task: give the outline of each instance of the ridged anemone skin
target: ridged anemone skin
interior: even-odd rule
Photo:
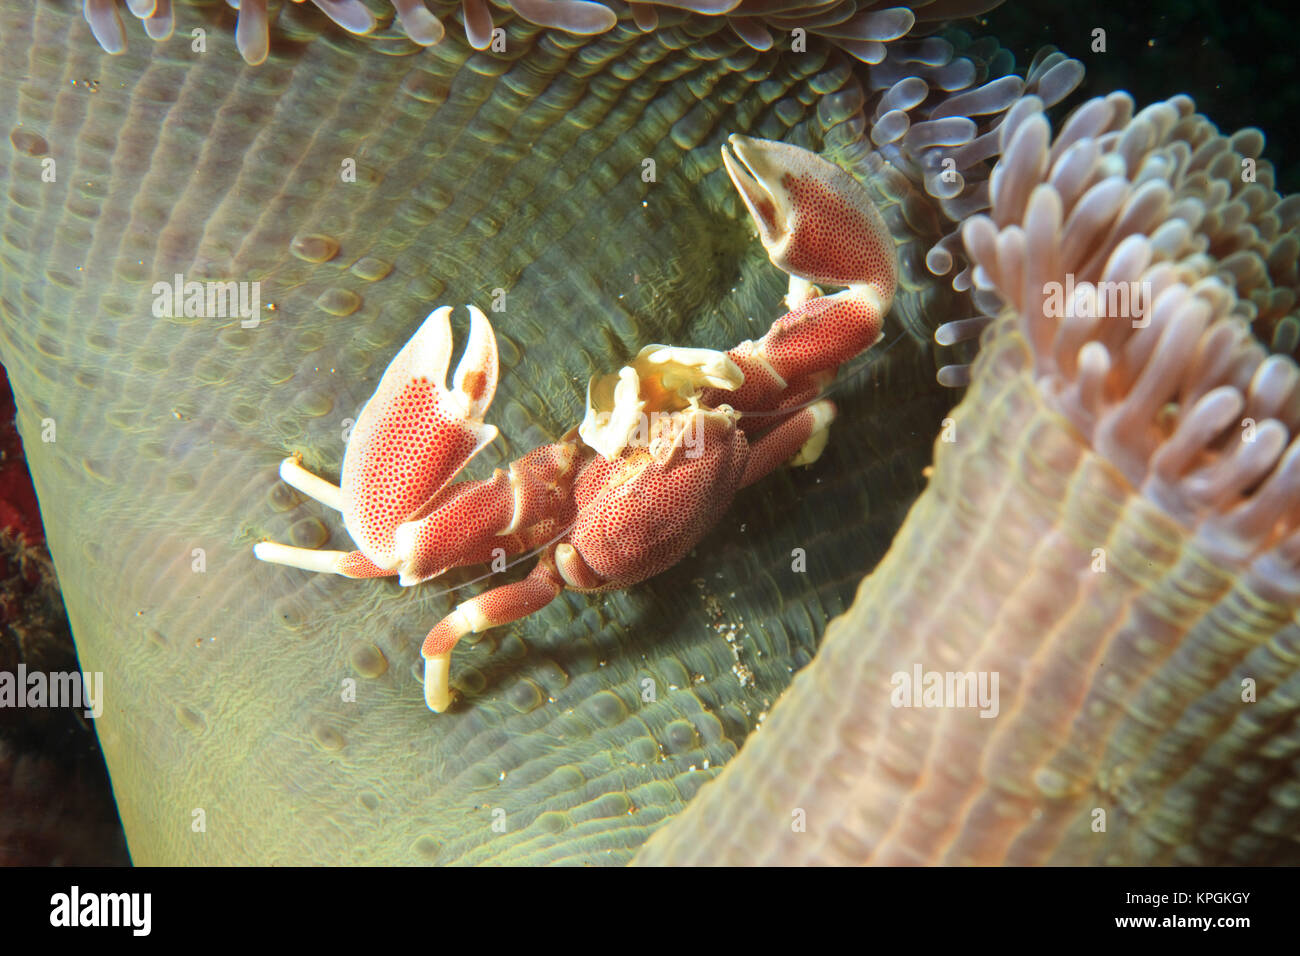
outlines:
[[[990,209],[989,171],[1005,139],[1078,85],[1078,63],[1046,50],[1016,79],[996,43],[891,38],[879,19],[865,35],[837,36],[834,4],[797,57],[762,36],[784,37],[798,15],[706,16],[640,4],[600,35],[565,34],[492,6],[506,50],[481,50],[483,4],[429,4],[447,30],[438,44],[419,46],[389,20],[397,4],[370,4],[379,25],[363,38],[339,29],[308,5],[285,4],[271,26],[265,60],[234,44],[234,11],[177,4],[175,36],[153,43],[134,25],[116,56],[99,48],[78,2],[0,3],[0,115],[11,147],[0,169],[0,343],[83,669],[105,672],[105,711],[96,724],[135,863],[621,863],[642,861],[1280,861],[1294,858],[1294,796],[1283,776],[1294,757],[1296,594],[1281,586],[1260,605],[1249,574],[1226,565],[1185,583],[1187,530],[1069,427],[1067,412],[1039,396],[1020,311],[989,325],[963,404],[934,380],[938,364],[959,384],[976,330],[1008,300],[987,247],[963,227]],[[392,355],[434,305],[472,302],[490,309],[502,351],[501,386],[489,417],[503,435],[467,472],[476,477],[577,423],[589,375],[616,368],[648,341],[721,349],[761,333],[778,313],[785,280],[769,265],[721,168],[719,144],[735,131],[819,149],[869,186],[900,248],[900,292],[881,347],[835,388],[840,412],[828,450],[812,469],[781,472],[746,492],[693,556],[643,586],[594,599],[567,593],[540,613],[456,650],[460,706],[438,717],[422,706],[418,639],[459,597],[442,589],[314,576],[256,563],[250,546],[265,537],[305,547],[343,547],[344,529],[276,480],[276,463],[295,450],[314,473],[337,474],[347,429]],[[1001,669],[1004,718],[890,707],[878,680],[918,657],[931,669]],[[260,320],[154,316],[154,283],[184,279],[260,282]],[[1098,539],[1109,551],[1100,609],[1043,608],[1044,596],[1082,577],[1075,549]],[[1258,710],[1232,712],[1222,697],[1241,666],[1258,672]],[[1211,236],[1269,215],[1287,233],[1295,217],[1243,200],[1247,209],[1204,227]],[[1294,286],[1294,251],[1282,241],[1269,284],[1238,261],[1253,288]],[[1118,648],[1131,671],[1100,683],[1086,666]],[[920,4],[936,20],[991,4]],[[1109,836],[1078,825],[1098,805],[1110,813]],[[807,840],[789,841],[794,810],[807,810]],[[947,327],[957,352],[934,352],[933,328]],[[1157,630],[1125,638],[1126,610]],[[1229,601],[1250,620],[1216,631]],[[192,27],[207,28],[207,52],[192,50]],[[1194,592],[1172,612],[1165,587]],[[959,440],[934,442],[948,416]],[[1211,842],[1183,839],[1203,819]],[[951,153],[959,180],[936,175]],[[1225,312],[1232,292],[1205,292]],[[1206,787],[1232,797],[1212,807]]]

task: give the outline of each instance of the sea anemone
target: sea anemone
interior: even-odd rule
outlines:
[[[1131,605],[1153,622],[1124,646],[1206,657],[1195,636],[1158,627],[1182,593],[1162,585],[1167,535],[1186,533],[1041,399],[1030,371],[1035,354],[1018,331],[989,337],[926,496],[815,667],[822,714],[794,733],[785,714],[811,715],[807,679],[746,743],[884,549],[916,492],[953,394],[935,386],[931,328],[996,301],[956,230],[998,199],[989,171],[1006,136],[1074,87],[1082,68],[1049,49],[1022,80],[994,41],[929,36],[921,19],[984,4],[919,3],[911,30],[881,18],[851,37],[829,35],[847,7],[729,15],[635,4],[604,35],[580,38],[483,3],[464,9],[475,45],[502,27],[509,54],[478,53],[455,30],[423,49],[384,20],[359,39],[305,4],[267,5],[266,60],[254,70],[218,43],[206,57],[134,41],[119,57],[100,57],[80,19],[58,3],[0,5],[0,61],[16,71],[3,104],[13,151],[4,168],[3,348],[27,436],[57,419],[58,443],[29,442],[33,471],[82,662],[105,672],[115,701],[97,724],[135,861],[624,862],[745,744],[738,774],[766,757],[772,803],[728,783],[701,794],[735,821],[791,803],[809,810],[808,851],[829,846],[844,859],[922,857],[932,828],[973,808],[994,826],[971,828],[950,858],[997,858],[997,841],[1020,825],[1013,860],[1051,855],[1023,835],[1023,819],[1043,810],[1047,838],[1087,786],[1088,754],[1114,740],[1140,756],[1106,761],[1099,785],[1115,834],[1150,830],[1145,733],[1188,737],[1181,710],[1144,702],[1137,729],[1116,721],[1127,691],[1117,676],[1076,711],[1094,673],[1087,649],[1112,638],[1107,614]],[[274,464],[292,449],[324,472],[338,467],[346,424],[429,303],[505,300],[498,324],[504,375],[495,411],[508,456],[560,434],[581,415],[582,382],[623,364],[649,341],[722,349],[765,328],[779,308],[781,281],[753,240],[718,159],[721,140],[737,130],[818,149],[856,174],[877,196],[900,244],[902,346],[867,354],[871,369],[836,386],[843,415],[817,471],[777,475],[749,492],[695,557],[647,584],[597,601],[566,595],[538,615],[462,649],[462,711],[431,727],[419,697],[417,636],[448,609],[450,595],[267,576],[246,554],[262,535],[318,547],[337,533],[275,481]],[[859,710],[860,683],[908,652],[1044,685],[1016,719],[932,722],[923,711]],[[265,282],[261,324],[151,315],[149,288],[174,273]],[[1038,656],[1052,602],[1078,588],[1080,542],[1106,551],[1105,607],[1056,640],[1081,652]],[[1250,780],[1268,783],[1292,736],[1275,683],[1286,662],[1261,644]],[[1151,844],[1085,841],[1060,839],[1058,857],[1161,858]],[[1176,764],[1220,781],[1225,751],[1179,751]],[[923,804],[891,845],[886,804],[911,797]],[[1005,735],[992,769],[971,766],[992,728]],[[807,17],[808,53],[784,51],[784,29]],[[233,18],[220,6],[177,7],[207,24]],[[257,58],[261,21],[249,17],[239,49]],[[1067,757],[1028,772],[1015,761],[1062,748]],[[1261,827],[1284,825],[1285,791]],[[207,833],[190,829],[194,807],[209,812]],[[1282,856],[1264,836],[1256,860]]]
[[[951,275],[951,288],[960,294],[971,291],[970,269],[964,264],[959,237],[960,224],[989,206],[988,176],[998,153],[1003,124],[1014,123],[1036,104],[1052,107],[1073,92],[1083,78],[1083,64],[1048,46],[1040,50],[1022,77],[1013,72],[1014,59],[988,37],[975,42],[961,34],[961,49],[941,37],[909,38],[891,45],[880,65],[867,72],[861,112],[842,157],[872,188],[899,241],[903,291],[894,311],[907,330],[919,339],[929,339],[938,324],[936,316],[950,317],[953,310],[975,310],[968,296],[943,296],[933,277]],[[847,95],[840,91],[820,108],[832,109]]]

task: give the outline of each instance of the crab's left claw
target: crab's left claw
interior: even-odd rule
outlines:
[[[403,585],[416,583],[441,570],[430,566],[438,555],[418,551],[420,523],[440,501],[438,496],[472,458],[497,436],[497,429],[483,420],[494,396],[499,374],[497,343],[491,325],[480,310],[470,305],[471,332],[450,388],[445,384],[453,346],[448,307],[435,309],[390,363],[352,430],[344,456],[340,486],[334,486],[302,468],[296,456],[281,463],[280,476],[288,485],[340,512],[358,550],[350,552],[298,548],[267,541],[255,545],[254,555],[263,561],[353,577],[374,577],[400,573]],[[459,501],[462,508],[483,498],[511,500],[510,483],[504,475],[478,484],[490,486],[484,495]],[[399,542],[399,528],[411,531]]]
[[[732,134],[722,150],[724,164],[758,228],[761,240],[774,266],[804,282],[844,286],[872,285],[879,295],[886,312],[895,292],[897,269],[896,249],[883,218],[861,185],[844,170],[816,154],[793,145]],[[791,309],[803,304],[792,300]]]

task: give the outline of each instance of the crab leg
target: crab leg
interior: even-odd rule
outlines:
[[[428,708],[437,713],[445,711],[451,702],[449,679],[451,651],[461,637],[520,619],[548,605],[565,586],[565,582],[556,570],[553,559],[547,554],[524,580],[491,589],[459,605],[429,632],[422,647],[422,654],[425,660],[425,697]]]
[[[491,559],[498,549],[510,555],[531,548],[527,535],[518,535],[547,518],[563,526],[572,520],[572,497],[568,494],[580,449],[569,442],[544,445],[510,464],[508,472],[498,468],[489,479],[454,484],[443,490],[420,515],[396,528],[394,537],[403,585],[410,586],[437,576],[451,567],[475,564]]]
[[[302,548],[265,541],[254,546],[254,554],[259,560],[321,573],[332,573],[353,578],[368,578],[389,576],[397,572],[378,567],[359,551],[350,552]],[[302,468],[298,456],[283,459],[279,469],[281,479],[304,494],[335,510],[342,510],[343,502],[341,489]]]
[[[787,461],[792,465],[810,465],[820,456],[826,445],[829,427],[835,417],[836,412],[834,404],[828,400],[821,400],[795,413],[757,440],[750,443],[745,468],[738,487],[744,488],[763,478]]]
[[[336,511],[343,511],[343,496],[340,488],[309,472],[301,466],[300,459],[296,456],[283,459],[279,468],[279,475],[284,482],[302,493]]]
[[[254,545],[254,554],[259,560],[321,573],[331,573],[357,579],[392,576],[397,571],[378,567],[359,550],[347,552],[343,551],[302,548],[265,541]]]

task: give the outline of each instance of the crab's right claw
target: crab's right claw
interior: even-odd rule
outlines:
[[[838,286],[873,285],[887,306],[895,290],[897,267],[896,249],[883,218],[860,183],[838,166],[805,149],[788,144],[733,134],[722,150],[724,166],[752,216],[773,265],[806,283],[822,283]],[[805,290],[801,300],[811,297]]]
[[[452,349],[449,306],[435,309],[388,366],[373,396],[363,409],[349,439],[342,467],[341,494],[345,527],[367,557],[379,567],[395,570],[401,560],[394,545],[394,532],[400,524],[420,518],[434,498],[478,452],[496,437],[497,429],[483,421],[498,383],[498,352],[491,324],[480,310],[470,305],[471,334],[449,390],[445,385]]]

